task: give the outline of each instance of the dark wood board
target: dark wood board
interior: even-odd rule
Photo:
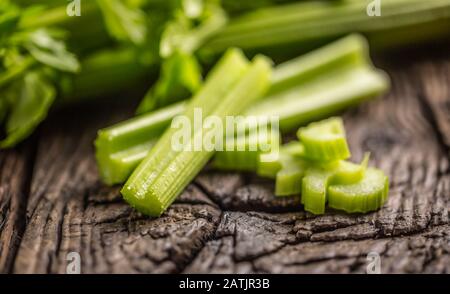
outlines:
[[[366,258],[371,251],[381,255],[381,272],[386,273],[450,273],[450,184],[449,161],[450,139],[450,55],[432,58],[412,58],[406,62],[397,62],[385,59],[382,65],[391,75],[393,84],[390,93],[344,114],[354,160],[360,160],[366,150],[372,152],[371,164],[384,170],[391,179],[390,201],[378,212],[353,216],[331,210],[321,217],[305,213],[295,198],[276,199],[273,195],[273,182],[246,174],[224,173],[204,170],[161,218],[153,219],[138,214],[122,201],[118,187],[108,188],[99,181],[93,154],[93,141],[97,129],[128,116],[120,110],[91,109],[53,115],[40,129],[34,138],[17,149],[0,152],[0,272],[27,273],[66,273],[68,252],[78,252],[81,257],[81,272],[86,273],[365,273],[368,262]]]

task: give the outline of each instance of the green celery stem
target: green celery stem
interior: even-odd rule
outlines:
[[[290,131],[310,121],[329,116],[384,92],[389,86],[389,79],[384,73],[374,69],[371,64],[368,55],[367,45],[363,38],[357,35],[352,35],[327,46],[286,63],[277,66],[272,75],[272,85],[268,95],[261,101],[250,107],[245,114],[252,115],[280,116],[280,129],[285,132]],[[96,146],[97,161],[100,169],[105,174],[115,172],[107,172],[115,169],[114,158],[118,154],[125,154],[129,156],[126,162],[129,167],[124,169],[131,170],[144,159],[147,153],[135,147],[155,139],[151,136],[145,137],[139,137],[136,143],[125,145],[113,151],[109,146],[114,140],[110,141],[102,140],[105,130],[101,130],[97,139]],[[168,126],[175,115],[182,113],[185,107],[185,103],[180,103],[156,112],[165,114],[166,123],[155,127],[161,127],[161,132]],[[104,181],[109,184],[123,183],[130,174],[118,172],[122,177],[103,177]],[[148,113],[141,116],[129,122],[131,127],[137,119],[149,123],[154,113]],[[114,125],[105,132],[110,132],[116,128]],[[180,112],[174,114],[173,109]],[[127,125],[126,121],[121,125]]]

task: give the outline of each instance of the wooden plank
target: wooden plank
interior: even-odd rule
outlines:
[[[421,91],[421,97],[424,101],[424,107],[429,113],[432,121],[438,131],[439,138],[447,151],[450,151],[450,62],[447,60],[434,60],[420,63],[415,68],[416,70],[415,75],[418,77],[419,83],[418,87]]]
[[[30,170],[32,167],[32,149],[23,146],[15,150],[0,151],[0,273],[6,273],[10,271],[15,254],[26,222],[25,215],[25,210],[28,194],[29,177],[31,176]]]
[[[206,240],[212,235],[219,220],[220,212],[215,204],[194,186],[190,187],[179,200],[161,219],[146,218],[136,213],[122,201],[117,188],[104,187],[99,180],[93,155],[93,142],[97,128],[111,124],[95,111],[84,114],[81,119],[78,115],[64,114],[48,122],[44,128],[38,148],[27,211],[29,220],[14,265],[14,273],[65,273],[68,264],[67,253],[76,252],[81,255],[81,272],[86,273],[174,272],[179,271],[195,254]]]
[[[68,252],[78,252],[81,256],[81,271],[85,273],[172,273],[177,272],[200,273],[269,272],[297,273],[302,272],[365,272],[367,264],[366,257],[371,251],[380,254],[383,273],[423,272],[450,272],[450,229],[449,214],[450,176],[448,172],[448,159],[443,138],[446,124],[437,124],[445,115],[435,110],[431,112],[424,108],[424,101],[428,101],[430,93],[419,86],[416,64],[408,67],[393,68],[390,72],[393,77],[393,90],[386,97],[366,104],[344,115],[354,160],[360,160],[366,150],[372,153],[372,164],[381,168],[390,176],[392,185],[389,202],[380,211],[362,215],[350,215],[330,210],[324,216],[314,216],[304,212],[295,198],[276,199],[272,194],[273,182],[249,175],[204,171],[169,210],[159,219],[148,218],[138,214],[122,201],[117,188],[107,188],[99,182],[91,145],[97,128],[109,124],[110,119],[101,118],[115,112],[100,115],[94,110],[81,116],[64,114],[48,122],[40,138],[27,208],[28,221],[14,264],[14,273],[65,273],[67,264],[66,257]],[[443,86],[438,83],[432,87],[434,92],[444,91],[435,88]]]

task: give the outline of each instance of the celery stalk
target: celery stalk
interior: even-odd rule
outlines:
[[[294,88],[267,98],[250,109],[247,114],[258,115],[279,116],[280,120],[280,127],[281,131],[291,131],[308,122],[324,118],[358,104],[378,95],[385,92],[389,85],[389,79],[384,73],[370,68],[359,67],[354,69],[346,69],[342,71],[336,70],[327,77],[322,77],[309,83],[302,84]]]
[[[145,159],[132,174],[121,191],[125,200],[138,210],[152,216],[160,216],[209,160],[214,153],[213,151],[195,151],[189,150],[175,151],[172,147],[172,137],[175,131],[173,128],[167,130]],[[204,115],[216,115],[224,119],[226,115],[232,115],[239,114],[249,105],[263,95],[269,85],[271,69],[270,62],[259,56],[249,67],[245,61],[245,57],[233,50],[228,52],[206,82],[204,86],[188,105],[184,114],[192,122],[194,118],[195,108],[201,108]],[[189,142],[195,142],[202,133],[200,129],[194,129]],[[223,81],[228,79],[229,83]]]
[[[323,47],[280,64],[276,68],[273,74],[271,87],[268,96],[293,88],[301,83],[303,84],[318,77],[326,75],[330,70],[350,68],[360,65],[371,65],[368,45],[365,38],[356,34],[352,34]]]
[[[277,115],[280,119],[280,127],[282,131],[289,131],[308,122],[326,117],[333,114],[360,103],[385,91],[388,85],[385,76],[365,70],[353,72],[349,71],[339,78],[341,84],[327,88],[317,88],[313,91],[309,89],[304,92],[311,91],[302,96],[302,90],[298,88],[291,91],[277,98],[271,97],[271,104],[264,101],[260,102],[248,111],[249,114],[260,115]],[[127,150],[133,160],[125,163],[130,166],[125,168],[130,171],[146,156],[141,152],[136,152],[133,156],[134,145],[130,144],[123,149]],[[115,168],[107,160],[101,161],[97,160],[100,170],[106,170]],[[105,181],[112,184],[124,182],[129,174],[123,173],[123,177],[119,178],[112,182],[104,178]],[[145,118],[153,114],[147,114],[139,118],[145,121]],[[173,118],[167,116],[167,126]],[[104,155],[104,159],[113,154],[110,153]],[[144,143],[153,138],[149,137],[141,143]],[[97,153],[103,153],[103,150],[97,150]],[[322,84],[318,82],[315,86],[319,86]],[[113,125],[110,129],[114,129]]]
[[[237,46],[241,48],[250,50],[272,48],[293,44],[298,50],[310,48],[352,32],[357,32],[365,34],[374,46],[384,47],[407,44],[413,42],[422,41],[438,37],[448,37],[450,30],[450,0],[383,0],[381,6],[382,12],[380,16],[368,16],[367,11],[368,1],[318,1],[290,4],[266,8],[249,13],[233,21],[209,42],[203,51],[212,52],[218,52],[229,46]]]
[[[170,124],[173,117],[181,113],[185,108],[185,103],[178,103],[144,116],[137,117],[118,124],[112,127],[103,129],[99,131],[95,142],[96,150],[96,156],[98,164],[101,168],[99,169],[102,179],[108,184],[112,184],[124,181],[131,173],[134,169],[146,156],[159,137]]]

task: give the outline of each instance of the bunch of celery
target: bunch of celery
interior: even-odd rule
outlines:
[[[129,89],[160,68],[158,77],[136,110],[141,116],[100,131],[96,143],[96,154],[102,177],[109,184],[128,182],[122,191],[126,199],[140,210],[153,215],[161,214],[215,152],[175,152],[168,149],[168,139],[172,132],[167,129],[173,118],[181,114],[192,115],[194,105],[220,117],[238,113],[263,116],[279,116],[281,132],[291,131],[308,122],[326,117],[384,92],[390,84],[386,75],[373,67],[368,56],[367,45],[362,37],[353,35],[275,67],[272,74],[266,59],[259,57],[251,63],[237,51],[229,52],[203,82],[204,65],[208,68],[219,55],[230,47],[238,47],[250,53],[268,52],[274,56],[303,53],[353,32],[363,33],[373,46],[382,48],[448,37],[450,29],[450,0],[381,0],[381,16],[368,16],[367,2],[356,0],[328,1],[304,1],[279,5],[290,0],[266,0],[239,5],[227,0],[106,0],[82,1],[81,17],[68,17],[67,3],[56,0],[44,0],[37,4],[31,0],[4,1],[0,2],[0,121],[4,129],[0,148],[13,146],[28,136],[46,116],[52,104],[79,101],[88,97],[93,98]],[[284,169],[278,171],[279,183],[276,194],[285,195],[299,189],[299,182],[292,180],[309,173],[299,167],[298,160],[283,160]],[[215,158],[216,166],[246,170],[258,168],[259,150],[250,154],[218,152]],[[325,159],[321,148],[307,148],[308,137],[302,139],[302,151],[294,145],[280,147],[284,158],[292,158],[290,152]],[[264,144],[279,139],[280,134],[272,134],[268,137],[250,136],[252,142]],[[328,195],[348,195],[347,183],[339,183],[346,187],[327,188]],[[333,178],[342,179],[349,166],[339,164]],[[217,76],[221,73],[230,80],[221,87]],[[362,179],[378,177],[368,169]],[[338,207],[340,202],[330,197],[328,205]],[[191,139],[195,141],[198,135],[194,132]],[[242,164],[233,167],[237,159]],[[264,84],[271,85],[266,92]],[[189,102],[181,101],[193,96]],[[233,94],[226,95],[225,88]],[[248,161],[239,160],[248,156]]]
[[[316,118],[335,110],[337,96],[339,104],[350,99],[353,103],[368,95],[384,90],[388,84],[385,75],[374,70],[368,61],[363,40],[360,36],[350,36],[307,56],[283,65],[270,77],[270,66],[266,59],[257,57],[251,66],[239,51],[229,51],[212,71],[201,90],[185,105],[177,105],[182,111],[181,116],[176,116],[172,122],[172,127],[165,130],[153,146],[154,135],[164,128],[164,120],[178,110],[171,107],[172,114],[159,112],[100,132],[96,142],[98,158],[103,177],[111,182],[124,180],[133,167],[127,164],[140,156],[144,157],[131,174],[121,191],[125,200],[142,213],[153,216],[160,216],[198,173],[214,154],[214,150],[207,150],[201,146],[198,150],[191,146],[202,141],[204,126],[195,124],[196,109],[200,108],[205,116],[216,115],[224,121],[225,115],[236,115],[244,111],[269,89],[267,99],[245,113],[252,113],[252,109],[264,109],[266,116],[275,113],[280,114],[282,130],[289,129],[309,118],[304,112],[301,101],[308,98],[298,95],[298,84],[316,89],[324,86],[326,80],[348,75],[354,84],[344,84],[345,88],[341,88],[343,80],[338,80],[337,91],[321,101],[321,106],[313,111]],[[255,127],[236,135],[221,134],[228,145],[234,144],[233,149],[218,152],[214,162],[217,168],[256,171],[261,175],[276,177],[276,195],[282,196],[302,193],[302,200],[306,210],[316,214],[324,213],[327,197],[330,206],[350,212],[367,212],[379,208],[387,198],[388,181],[382,172],[374,169],[366,170],[367,158],[360,166],[345,161],[350,155],[342,122],[336,118],[299,129],[298,135],[301,143],[282,148],[281,154],[271,154],[274,150],[263,152],[257,147],[269,143],[279,144],[280,139],[278,133],[254,133]],[[174,149],[174,139],[177,134],[178,119],[187,119],[190,127],[186,130],[189,140],[183,141],[182,148]],[[299,111],[293,117],[292,105],[299,106]],[[149,140],[140,145],[126,144],[131,141],[135,142]],[[219,132],[218,125],[208,132]],[[273,155],[271,160],[262,160],[269,155]],[[252,150],[245,149],[251,145],[257,146]],[[119,152],[107,153],[117,147]],[[330,63],[336,68],[330,73]],[[354,85],[365,85],[361,89]],[[106,166],[111,163],[116,166]],[[228,142],[233,137],[232,143]]]
[[[262,116],[278,116],[281,130],[290,131],[310,121],[326,117],[354,105],[383,93],[389,86],[389,80],[384,73],[374,68],[370,61],[367,44],[363,37],[356,35],[351,35],[324,47],[275,67],[271,80],[271,87],[263,99],[252,105],[246,110],[244,114]],[[146,157],[149,151],[176,115],[181,114],[186,108],[186,102],[180,102],[153,112],[136,117],[129,120],[99,131],[96,143],[96,156],[102,180],[109,184],[123,183],[140,162]]]
[[[81,1],[81,16],[67,16],[67,7],[70,2],[57,0],[45,0],[37,2],[32,0],[3,0],[0,5],[0,121],[5,130],[3,147],[13,146],[27,136],[45,117],[49,108],[55,102],[77,101],[115,93],[143,83],[147,76],[161,68],[159,78],[149,91],[138,108],[138,113],[144,113],[187,98],[200,89],[202,82],[202,64],[211,65],[210,53],[219,54],[231,46],[240,47],[247,51],[256,52],[267,47],[276,49],[274,53],[283,55],[304,52],[349,33],[360,32],[368,36],[371,44],[383,47],[440,38],[448,37],[450,14],[450,0],[382,0],[382,16],[369,17],[366,12],[366,2],[357,0],[333,1],[303,1],[292,4],[279,4],[290,0],[267,0],[237,5],[235,1],[203,0],[105,0]],[[37,69],[39,78],[24,78],[29,74],[35,75]],[[32,93],[45,92],[45,95],[32,95]]]

